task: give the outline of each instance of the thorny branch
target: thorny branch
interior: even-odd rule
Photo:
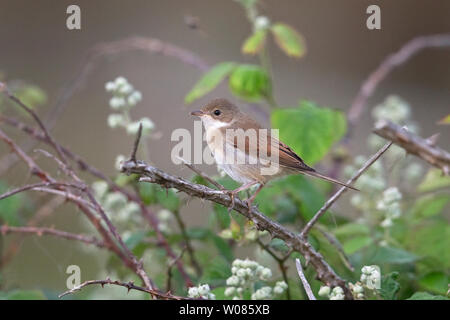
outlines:
[[[94,197],[88,186],[82,181],[70,167],[59,145],[55,142],[42,122],[35,112],[24,104],[18,98],[11,94],[5,84],[0,82],[0,92],[3,92],[9,98],[30,114],[39,125],[47,142],[55,149],[60,159],[54,158],[67,175],[74,180],[74,183],[67,184],[63,182],[58,182],[46,172],[39,167],[32,158],[27,155],[20,147],[0,129],[0,139],[10,146],[11,150],[21,158],[28,166],[32,174],[38,176],[43,182],[57,185],[55,189],[64,191],[71,195],[70,188],[74,187],[78,189],[87,197],[89,202],[94,206],[96,214],[101,218],[92,213],[92,208],[86,206],[84,202],[78,201],[76,197],[71,198],[67,197],[67,199],[75,203],[98,230],[106,242],[110,247],[124,262],[129,267],[142,279],[148,289],[153,289],[154,285],[144,270],[141,261],[138,261],[122,240],[116,229],[112,224],[103,209]],[[101,221],[105,223],[107,227],[102,226]]]
[[[277,262],[284,281],[288,286],[286,291],[287,299],[291,301],[291,296],[289,283],[287,273],[287,267],[285,264],[291,255],[292,251],[292,249],[288,250],[288,251],[283,257],[279,257],[269,246],[263,243],[261,239],[257,238],[257,243]]]
[[[346,190],[347,192],[347,187],[341,187],[334,195],[329,198],[326,202],[316,213],[313,217],[306,225],[300,234],[300,235],[305,240],[309,232],[314,225],[318,220],[337,200]],[[366,162],[353,176],[352,178],[348,180],[346,184],[350,185],[354,183],[372,164],[380,158],[382,154],[386,152],[393,143],[391,142],[385,145],[376,153],[370,158]]]
[[[61,149],[65,156],[75,162],[78,166],[80,170],[86,171],[92,175],[106,182],[111,190],[121,193],[130,201],[132,201],[138,204],[141,210],[143,217],[148,221],[150,225],[155,231],[158,238],[157,243],[165,249],[169,257],[175,260],[176,256],[159,228],[159,220],[151,209],[145,206],[139,196],[119,186],[99,170],[88,163],[78,155],[72,152],[67,148],[60,146]],[[45,135],[38,130],[27,125],[13,118],[0,115],[0,121],[19,129],[34,138],[45,143],[49,144],[49,142]],[[177,260],[176,265],[184,279],[187,286],[191,286],[192,282],[184,267],[182,261]],[[59,194],[64,196],[61,191],[48,189],[44,190],[35,187],[34,190],[39,190]],[[68,193],[66,196],[70,198],[75,197]],[[79,201],[86,201],[79,198]],[[86,203],[90,206],[93,204]]]
[[[148,293],[159,298],[169,300],[186,300],[187,298],[176,296],[169,293],[162,293],[158,291],[138,286],[134,285],[134,283],[130,281],[131,282],[121,282],[116,280],[114,281],[110,279],[104,280],[92,280],[86,281],[75,287],[59,295],[58,297],[61,298],[65,296],[81,290],[83,288],[90,285],[100,285],[104,288],[104,285],[114,285],[124,287],[128,289],[128,293],[131,290],[135,290]]]
[[[374,70],[363,83],[348,112],[348,119],[352,128],[360,118],[369,98],[375,91],[380,82],[387,77],[389,73],[393,71],[397,67],[403,64],[420,51],[427,48],[431,48],[450,47],[450,34],[440,34],[417,37],[404,44],[401,49],[385,58],[375,71]]]
[[[309,300],[316,300],[316,298],[313,293],[309,284],[304,274],[300,259],[297,258],[295,261],[297,271]]]
[[[413,154],[421,158],[430,164],[442,170],[445,175],[450,175],[450,153],[436,146],[431,142],[416,135],[398,125],[386,120],[381,120],[375,124],[374,133],[392,142],[406,150],[407,153]]]
[[[333,196],[326,203],[316,214],[306,226],[300,235],[295,234],[280,224],[270,219],[262,213],[254,206],[250,208],[244,202],[239,199],[235,200],[234,210],[238,212],[253,222],[256,227],[260,230],[266,230],[274,237],[282,239],[292,249],[300,253],[305,257],[306,261],[314,267],[317,273],[317,278],[327,285],[333,286],[339,286],[343,288],[347,298],[352,300],[352,295],[350,291],[346,286],[344,280],[337,275],[324,259],[307,241],[306,236],[315,223],[326,211],[344,192],[346,188],[344,187]],[[227,193],[220,190],[215,190],[203,185],[193,183],[182,178],[173,176],[165,172],[142,161],[136,161],[128,160],[122,164],[122,172],[129,174],[137,174],[141,176],[140,181],[158,184],[165,188],[174,188],[189,195],[208,200],[228,207],[232,204],[232,199]],[[369,159],[364,165],[347,183],[350,184],[354,182],[390,147],[391,143],[389,143]],[[140,139],[139,135],[136,140]]]

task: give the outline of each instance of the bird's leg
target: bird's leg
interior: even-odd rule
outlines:
[[[229,208],[229,212],[230,211],[234,208],[235,200],[235,196],[241,191],[245,190],[258,183],[257,181],[251,181],[251,182],[244,184],[241,186],[233,190],[226,190],[225,192],[230,196],[231,200],[231,204]]]
[[[247,206],[248,204],[248,206],[250,212],[253,203],[257,195],[261,190],[264,186],[263,182],[262,184],[261,182],[258,188],[251,197],[246,200]]]

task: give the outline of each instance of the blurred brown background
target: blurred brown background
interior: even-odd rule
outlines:
[[[49,106],[55,101],[63,86],[72,79],[88,49],[98,43],[117,40],[134,35],[153,37],[193,51],[211,65],[223,61],[256,62],[253,58],[240,55],[241,44],[251,31],[243,9],[233,0],[177,0],[126,1],[110,0],[81,1],[21,0],[0,0],[0,70],[10,79],[20,79],[39,85],[49,94]],[[305,58],[298,60],[286,58],[276,47],[271,46],[277,101],[284,106],[294,106],[299,99],[311,99],[319,104],[347,110],[361,83],[386,55],[399,49],[402,44],[419,35],[448,32],[450,28],[450,0],[422,1],[418,0],[376,1],[354,0],[337,1],[329,0],[263,0],[261,10],[274,21],[283,21],[293,26],[302,33],[306,40],[308,52]],[[109,174],[114,174],[114,159],[119,154],[128,154],[133,139],[121,131],[107,128],[106,119],[110,111],[108,104],[109,96],[104,89],[104,83],[120,75],[126,77],[143,95],[143,100],[132,112],[135,119],[146,115],[153,120],[163,136],[149,145],[152,161],[158,166],[175,174],[184,175],[189,173],[170,162],[170,133],[176,128],[193,128],[193,122],[187,111],[196,107],[184,107],[183,98],[201,74],[198,70],[175,59],[143,52],[130,52],[107,59],[102,59],[81,90],[77,91],[54,130],[57,139]],[[436,122],[450,111],[450,49],[436,49],[423,51],[391,74],[381,85],[369,102],[370,107],[384,100],[387,95],[396,93],[411,104],[415,120],[420,124],[424,137],[441,132],[440,145],[449,147],[450,131],[448,126],[436,126]],[[82,266],[82,279],[95,277],[98,271],[95,251],[85,252],[73,244],[52,239],[27,239],[21,251],[3,274],[9,286],[35,287],[61,290],[65,288],[65,269],[68,264],[77,264]],[[352,151],[356,154],[366,152],[365,142],[372,126],[370,114],[366,111],[358,128]],[[66,7],[72,3],[81,6],[82,31],[70,31],[66,29]],[[374,3],[381,7],[381,30],[369,31],[366,27],[366,7]],[[208,207],[195,202],[190,209],[182,212],[192,226],[202,224]],[[76,218],[76,211],[56,216],[51,223],[78,231],[82,227]],[[206,37],[188,28],[184,21],[185,14],[198,17],[202,29],[207,33]],[[231,98],[225,84],[196,104],[200,104],[211,98],[222,96]],[[20,185],[24,181],[11,179],[11,185]],[[2,157],[7,151],[3,146],[0,150]],[[43,115],[50,107],[39,110]],[[213,168],[207,168],[208,172],[215,172]]]

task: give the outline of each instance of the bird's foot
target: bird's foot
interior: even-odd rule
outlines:
[[[228,208],[228,212],[231,212],[234,208],[235,202],[235,198],[239,191],[236,192],[236,190],[226,190],[226,189],[222,191],[229,196],[231,200],[231,202]]]

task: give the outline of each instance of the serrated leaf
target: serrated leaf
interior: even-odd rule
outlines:
[[[397,280],[398,276],[398,272],[392,272],[382,277],[381,282],[380,295],[386,300],[392,300],[396,299],[396,295],[400,289],[400,286]]]
[[[409,298],[406,300],[447,300],[449,299],[445,297],[440,295],[433,295],[426,292],[416,292]]]
[[[271,88],[270,78],[265,70],[259,66],[255,65],[243,64],[235,68],[230,75],[229,82],[230,91],[236,96],[250,102],[256,102],[269,95]]]
[[[306,52],[306,46],[302,36],[293,28],[291,26],[281,23],[275,23],[271,28],[275,40],[278,46],[289,56],[299,58],[303,56]]]
[[[305,101],[300,103],[299,108],[280,109],[273,111],[271,116],[272,128],[279,129],[280,140],[287,144],[309,165],[313,165],[322,159],[330,150],[333,144],[341,139],[345,133],[347,128],[346,119],[342,112],[331,109],[318,106],[311,102]]]
[[[448,289],[448,285],[450,280],[448,276],[443,272],[437,271],[433,272],[431,272],[427,274],[420,279],[419,280],[419,284],[425,289],[432,292],[440,294],[446,294],[446,293]]]
[[[189,104],[205,95],[214,89],[235,67],[235,63],[231,62],[223,62],[214,66],[202,76],[202,78],[198,81],[190,92],[186,95],[185,99],[185,103]]]
[[[254,33],[249,37],[246,40],[243,45],[241,50],[244,54],[248,54],[253,55],[258,53],[264,46],[266,38],[267,32],[266,30],[259,30]]]

